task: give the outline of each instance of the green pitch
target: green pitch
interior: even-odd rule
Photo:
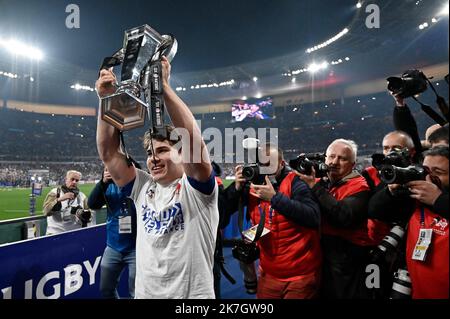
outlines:
[[[4,220],[30,216],[29,212],[30,200],[31,188],[23,189],[25,188],[0,188],[0,220]],[[36,197],[35,212],[36,215],[41,215],[43,202],[47,194],[53,187],[48,187],[43,189],[42,195]],[[80,190],[88,196],[93,188],[95,184],[88,184],[84,185],[80,185]]]
[[[31,189],[22,189],[0,188],[0,220],[4,220],[30,216],[29,213],[30,197]],[[53,187],[48,187],[43,190],[42,195],[37,197],[35,208],[36,207],[35,215],[42,215],[42,207],[44,199],[47,194]],[[95,184],[89,184],[85,185],[80,185],[80,190],[88,196],[93,188]],[[228,180],[224,180],[224,186],[227,187],[232,181]]]

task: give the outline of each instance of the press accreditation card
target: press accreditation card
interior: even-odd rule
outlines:
[[[431,243],[432,236],[433,232],[432,229],[420,229],[419,236],[419,237],[413,251],[412,259],[415,260],[421,261],[425,261],[427,251]]]
[[[119,234],[128,234],[132,233],[132,227],[131,220],[131,216],[126,216],[119,219]]]
[[[258,225],[255,225],[248,229],[242,232],[242,233],[246,239],[250,240],[248,241],[253,241],[256,235],[256,233]],[[264,228],[260,237],[262,237],[271,231],[265,227]]]

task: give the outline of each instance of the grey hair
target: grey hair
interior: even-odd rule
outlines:
[[[358,147],[356,143],[352,140],[346,139],[344,139],[340,138],[342,139],[337,139],[332,142],[328,147],[326,151],[327,154],[328,152],[331,147],[332,146],[338,143],[344,144],[349,147],[352,151],[352,157],[351,159],[354,164],[356,162]]]
[[[403,131],[399,130],[395,130],[395,131],[390,132],[384,136],[383,141],[388,137],[395,134],[400,135],[401,135],[405,138],[406,142],[406,147],[410,150],[415,148],[414,143],[410,135],[407,133]]]
[[[81,180],[82,175],[81,172],[74,170],[69,170],[68,172],[67,170],[66,177],[67,178],[71,175],[79,175]]]

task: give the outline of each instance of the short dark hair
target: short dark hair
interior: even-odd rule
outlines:
[[[449,159],[449,147],[447,146],[436,146],[432,148],[423,153],[423,157],[430,156],[441,156],[446,158]]]
[[[448,125],[446,125],[444,126],[439,128],[434,131],[428,138],[428,142],[431,144],[436,143],[440,141],[445,141],[448,145],[449,141],[449,130]]]
[[[151,138],[152,139],[162,142],[166,141],[172,146],[174,145],[181,140],[181,138],[178,134],[176,140],[170,139],[171,134],[175,129],[176,128],[170,125],[165,125],[166,134],[168,135],[164,136],[159,134],[152,135],[150,131],[147,131],[144,136],[143,144],[146,151],[147,151],[150,145]]]

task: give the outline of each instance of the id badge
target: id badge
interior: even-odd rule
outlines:
[[[256,235],[256,233],[258,225],[255,225],[250,228],[242,232],[243,236],[244,234],[245,239],[248,239],[249,241],[253,241]],[[270,232],[270,230],[265,227],[264,228],[260,237],[262,237]]]
[[[425,261],[426,257],[427,250],[428,250],[431,244],[432,235],[433,233],[432,229],[420,229],[419,236],[419,237],[413,251],[412,259],[415,260],[421,261]]]
[[[66,222],[71,221],[72,221],[71,209],[67,209],[65,210],[61,213],[62,217],[62,220]]]
[[[128,234],[132,233],[132,229],[131,216],[126,216],[119,219],[119,234]]]

